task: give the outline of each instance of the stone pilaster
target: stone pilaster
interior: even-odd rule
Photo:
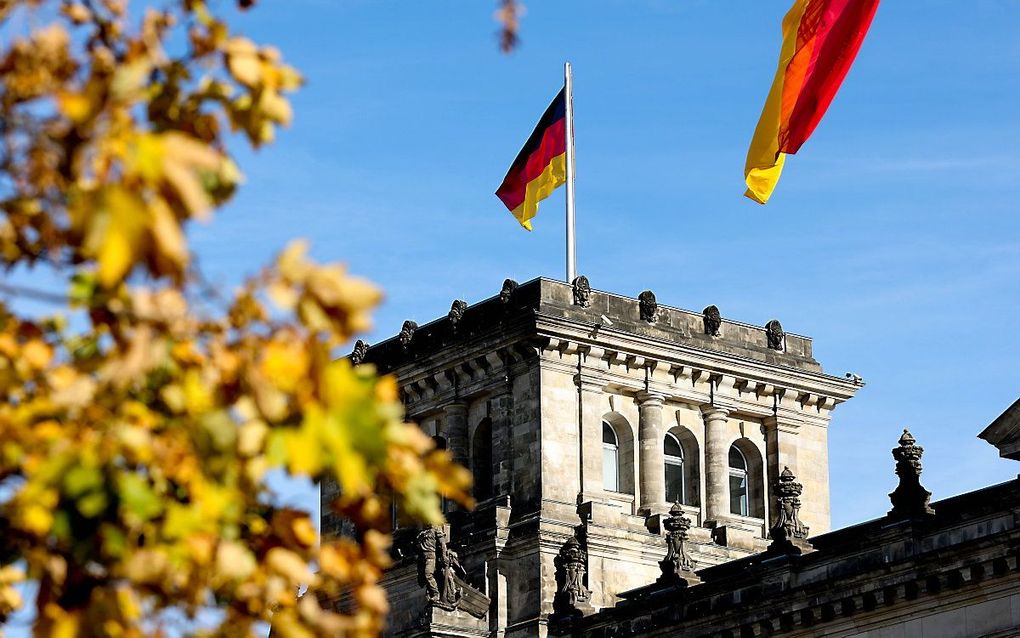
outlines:
[[[603,486],[602,459],[602,413],[601,404],[604,384],[598,380],[578,375],[577,381],[579,390],[580,448],[580,468],[581,502],[589,501],[593,499],[602,500],[604,491]]]
[[[517,449],[512,432],[512,419],[513,395],[508,391],[504,391],[489,399],[489,414],[492,422],[493,470],[493,495],[511,494],[513,490],[513,483],[514,463],[519,461],[524,451]]]
[[[704,466],[705,478],[705,526],[716,526],[724,524],[729,515],[729,479],[728,464],[729,440],[727,425],[729,410],[714,406],[703,406],[702,411],[705,424],[705,462]]]
[[[797,459],[798,442],[797,437],[798,426],[787,423],[775,416],[763,418],[766,448],[765,483],[768,488],[768,511],[773,514],[777,513],[779,507],[777,488],[783,468],[790,467],[795,474],[798,472]]]
[[[647,516],[665,510],[664,443],[663,420],[663,395],[649,392],[642,392],[637,395],[639,406],[639,422],[638,433],[639,443],[640,511]]]
[[[469,447],[468,438],[467,405],[462,401],[457,400],[445,406],[445,426],[442,434],[446,437],[448,448],[456,462],[465,467],[469,467]]]

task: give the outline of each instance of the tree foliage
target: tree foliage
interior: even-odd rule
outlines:
[[[26,578],[38,581],[34,632],[54,637],[165,635],[173,618],[192,618],[211,606],[222,610],[205,618],[202,635],[247,636],[259,621],[271,621],[280,636],[373,635],[380,627],[387,605],[378,581],[387,564],[389,499],[394,498],[405,513],[427,524],[441,522],[440,495],[466,502],[467,475],[414,426],[403,423],[395,381],[335,356],[352,335],[366,329],[381,292],[336,264],[315,264],[297,241],[230,295],[210,289],[193,265],[185,231],[190,220],[210,218],[242,181],[226,141],[237,135],[259,148],[292,118],[287,95],[301,86],[301,76],[275,50],[236,35],[202,0],[171,0],[161,9],[127,8],[125,0],[0,0],[3,41],[0,52],[0,257],[7,270],[48,269],[67,283],[64,291],[39,292],[2,284],[4,293],[28,293],[59,304],[54,316],[27,315],[14,304],[0,302],[0,622],[22,605],[16,584]],[[332,477],[342,489],[333,507],[356,527],[356,536],[320,542],[308,513],[275,505],[265,480],[272,469],[318,481]],[[350,602],[339,612],[332,602],[341,597]]]

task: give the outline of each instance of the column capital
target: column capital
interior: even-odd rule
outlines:
[[[786,419],[782,419],[774,415],[763,418],[762,423],[767,433],[770,430],[787,433],[796,434],[800,428],[800,424]]]
[[[466,415],[467,409],[467,405],[465,401],[457,399],[447,404],[443,407],[445,414],[460,416]]]
[[[579,388],[583,392],[595,393],[600,394],[604,391],[605,381],[599,378],[581,374],[577,374],[574,378],[575,383]]]
[[[703,415],[706,420],[720,419],[728,417],[730,413],[730,409],[709,404],[699,406]]]
[[[665,399],[665,394],[647,391],[642,391],[637,393],[635,397],[640,407],[648,406],[653,407],[661,407]]]

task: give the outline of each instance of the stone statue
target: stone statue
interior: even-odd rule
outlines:
[[[518,287],[518,282],[508,278],[503,283],[499,296],[502,303],[507,305],[511,301],[514,293]]]
[[[454,301],[448,314],[448,317],[454,329],[455,329],[465,314],[467,307],[467,303],[462,300],[454,300]]]
[[[367,355],[368,349],[368,345],[364,340],[358,339],[355,344],[352,353],[348,356],[353,365],[358,365],[362,363]]]
[[[889,495],[893,506],[890,515],[900,517],[920,517],[933,515],[934,511],[930,504],[931,492],[925,489],[920,483],[920,477],[922,470],[921,458],[924,451],[922,447],[917,445],[915,438],[905,428],[898,442],[899,446],[892,450],[892,454],[896,461],[896,473],[899,478],[899,483],[896,489]]]
[[[572,281],[574,304],[586,308],[590,307],[591,303],[591,296],[592,290],[588,278],[583,275],[579,275]]]
[[[657,320],[658,308],[656,298],[653,292],[649,290],[645,290],[639,294],[638,298],[639,302],[641,320],[650,323],[655,323]]]
[[[663,526],[667,530],[666,539],[667,554],[659,563],[662,574],[657,582],[685,586],[695,584],[701,581],[694,572],[695,566],[694,562],[686,552],[686,544],[691,523],[690,519],[685,516],[678,501],[670,509],[668,518],[664,519]]]
[[[771,537],[776,540],[803,539],[808,536],[809,528],[799,520],[799,512],[801,505],[800,496],[803,490],[802,484],[796,481],[796,476],[785,466],[776,484],[778,511],[776,521],[770,531]]]
[[[765,324],[766,335],[769,349],[780,351],[784,351],[784,342],[785,334],[779,321],[774,319]]]
[[[441,527],[431,527],[420,532],[416,540],[416,545],[418,552],[418,584],[425,588],[429,602],[447,610],[455,610],[464,592],[457,582],[457,575],[466,576],[456,553],[448,547],[444,531]]]
[[[561,548],[555,560],[560,584],[556,597],[556,605],[562,610],[573,610],[588,603],[591,594],[584,582],[586,571],[587,554],[576,535],[569,538]]]
[[[720,332],[722,321],[719,309],[714,305],[708,305],[703,311],[704,333],[710,336],[716,337],[720,336]]]
[[[403,324],[399,334],[399,340],[404,350],[408,350],[412,341],[414,334],[418,327],[417,323],[411,320],[406,320]]]

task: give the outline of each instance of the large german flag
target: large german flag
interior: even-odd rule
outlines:
[[[530,220],[537,214],[539,201],[545,198],[556,188],[566,182],[566,97],[565,89],[559,92],[540,119],[538,124],[512,164],[496,194],[524,228],[530,231],[532,227]]]
[[[782,23],[783,39],[778,68],[749,149],[745,166],[746,196],[762,204],[768,200],[780,177],[786,154],[795,154],[811,134],[828,108],[853,62],[875,14],[879,0],[795,0]]]

